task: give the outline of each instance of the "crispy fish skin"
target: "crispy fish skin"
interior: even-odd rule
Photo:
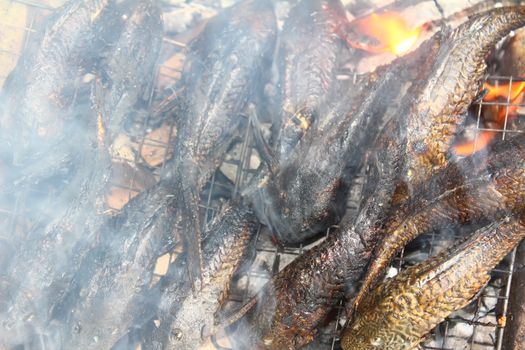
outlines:
[[[369,184],[362,207],[356,220],[347,219],[333,235],[292,262],[276,275],[255,297],[256,307],[240,320],[239,328],[231,338],[235,343],[235,348],[244,349],[260,348],[265,349],[297,349],[311,342],[316,335],[317,329],[325,320],[335,305],[346,297],[351,298],[356,294],[359,281],[363,274],[375,243],[379,239],[381,226],[391,201],[391,196],[397,183],[399,174],[403,168],[405,137],[404,124],[396,119],[390,119],[399,109],[387,111],[386,125],[381,131],[374,148],[374,160],[370,162]],[[437,37],[425,44],[413,54],[398,60],[397,67],[387,74],[382,69],[378,75],[383,83],[390,79],[391,83],[381,87],[389,90],[404,91],[405,83],[409,85],[409,91],[418,89],[417,84],[410,85],[420,75],[429,69],[434,58],[431,53],[437,52],[441,38]],[[374,113],[369,100],[369,112]],[[372,91],[370,86],[362,91]],[[379,90],[379,95],[383,94],[384,90]],[[407,105],[401,101],[400,106]]]
[[[479,230],[465,242],[426,261],[404,271],[394,278],[380,285],[364,298],[363,302],[358,306],[356,317],[343,333],[341,344],[343,348],[351,350],[380,349],[400,350],[416,348],[426,334],[447,316],[451,313],[467,305],[477,293],[490,279],[490,272],[525,236],[525,223],[522,218],[509,220],[497,223]]]
[[[77,0],[68,2],[47,19],[47,26],[36,42],[32,43],[22,55],[17,66],[7,79],[3,91],[8,105],[2,117],[3,136],[11,150],[14,162],[18,165],[26,165],[38,160],[48,152],[65,150],[63,142],[69,134],[65,133],[73,117],[68,109],[73,106],[75,85],[80,76],[79,70],[93,67],[93,52],[100,53],[100,46],[106,41],[111,44],[115,32],[119,32],[118,28],[121,24],[125,3],[118,5],[112,0]],[[63,159],[57,155],[56,161]]]
[[[181,260],[176,274],[180,278],[175,280],[161,292],[159,308],[160,327],[154,330],[146,349],[196,349],[208,337],[216,331],[216,314],[226,299],[232,277],[252,248],[258,227],[257,220],[252,210],[247,207],[230,206],[214,219],[207,230],[203,242],[203,255],[205,263],[202,278],[202,288],[195,293],[192,292],[187,273],[184,256]]]
[[[336,77],[337,61],[339,54],[345,45],[337,34],[348,23],[343,6],[339,0],[320,0],[314,1],[304,0],[290,10],[289,16],[285,22],[280,41],[280,52],[279,56],[282,97],[281,110],[279,114],[279,121],[276,150],[276,158],[279,163],[285,162],[292,149],[316,120],[323,115],[320,109],[330,100]]]
[[[436,228],[454,225],[482,219],[497,219],[510,213],[522,210],[525,191],[525,165],[523,161],[525,155],[524,138],[520,136],[513,139],[502,141],[495,145],[491,153],[486,160],[481,159],[477,162],[467,158],[449,166],[436,174],[410,201],[416,201],[417,205],[406,204],[410,207],[400,210],[407,214],[403,219],[393,218],[384,230],[383,237],[381,241],[375,249],[372,261],[368,269],[356,301],[357,305],[396,254],[409,242],[423,233]],[[416,198],[433,188],[442,188],[441,193],[422,202]]]
[[[317,329],[322,323],[330,312],[344,296],[347,283],[358,279],[366,266],[366,248],[360,240],[358,235],[341,231],[330,236],[327,240],[303,254],[286,267],[269,281],[255,298],[257,305],[241,319],[237,330],[234,335],[230,337],[235,349],[297,349],[311,342],[317,333]]]
[[[53,218],[50,223],[36,229],[28,234],[27,238],[21,242],[8,265],[0,273],[6,282],[9,295],[0,309],[2,321],[0,325],[0,344],[14,342],[25,342],[36,336],[46,337],[50,334],[59,333],[49,329],[51,322],[61,328],[60,321],[55,321],[57,310],[65,308],[62,304],[75,283],[88,283],[81,278],[90,279],[85,276],[78,278],[79,267],[96,243],[105,220],[99,211],[102,197],[110,175],[110,162],[106,149],[99,149],[98,155],[88,151],[77,156],[82,162],[69,185],[62,188],[61,200],[57,201],[61,205],[53,208]],[[153,19],[146,37],[136,35],[134,40],[151,49],[150,58],[159,52],[158,47],[150,46],[156,39],[159,43],[162,36],[162,23],[153,15],[152,2],[146,1],[138,5],[128,17],[129,21],[122,23],[125,28],[118,28],[116,35],[123,33],[129,34],[131,27],[137,28],[136,18],[144,16]],[[110,95],[115,96],[118,83],[104,90],[99,104],[93,108],[111,120],[116,106],[104,98]],[[142,62],[146,66],[151,66],[152,62]],[[141,41],[145,39],[152,39],[145,42]],[[127,64],[121,61],[123,67]],[[108,237],[113,236],[111,231]]]
[[[119,339],[125,335],[132,326],[141,325],[153,316],[155,301],[146,299],[148,292],[155,264],[173,233],[178,218],[174,203],[173,189],[170,181],[161,180],[158,184],[133,198],[118,215],[107,220],[99,230],[98,240],[83,258],[73,281],[69,284],[68,295],[55,313],[55,319],[50,325],[51,330],[62,333],[61,347],[65,349],[111,349]]]
[[[160,8],[154,0],[140,1],[127,20],[118,40],[107,54],[107,58],[100,65],[99,69],[104,87],[109,93],[104,94],[104,100],[101,104],[104,108],[103,115],[107,116],[105,122],[107,130],[108,144],[113,140],[117,133],[121,132],[127,114],[152,86],[162,41],[163,31],[163,22]]]
[[[497,8],[474,16],[451,33],[448,40],[442,46],[433,69],[433,73],[421,90],[411,110],[407,116],[408,130],[408,148],[407,181],[410,186],[416,186],[427,179],[434,169],[443,167],[447,164],[446,155],[457,128],[464,120],[468,107],[478,94],[486,69],[485,57],[498,41],[511,31],[525,25],[525,7],[521,6]]]
[[[259,84],[265,80],[264,74],[270,65],[270,59],[273,52],[276,32],[276,21],[272,3],[267,0],[253,0],[244,2],[225,10],[210,20],[200,36],[191,43],[187,58],[187,63],[182,78],[184,89],[180,109],[184,115],[177,127],[177,136],[174,148],[176,159],[173,178],[178,180],[178,193],[180,198],[181,210],[184,214],[182,225],[187,233],[184,238],[188,251],[188,266],[192,281],[199,282],[203,264],[200,251],[201,243],[200,225],[198,205],[200,193],[211,176],[220,164],[238,129],[249,100],[258,90]]]

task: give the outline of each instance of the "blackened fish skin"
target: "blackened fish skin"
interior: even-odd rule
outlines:
[[[394,106],[396,101],[400,105],[384,115],[386,124],[379,133],[370,162],[369,182],[363,205],[356,220],[348,219],[328,239],[296,259],[275,276],[261,291],[255,298],[257,305],[241,320],[237,330],[231,338],[235,343],[235,348],[244,349],[260,348],[265,349],[297,349],[312,341],[319,327],[327,317],[335,305],[345,298],[351,298],[356,294],[358,283],[363,274],[375,243],[380,237],[380,229],[387,211],[403,165],[406,138],[404,124],[393,117],[407,105],[402,93],[408,84],[409,91],[418,89],[418,84],[410,84],[420,75],[429,69],[434,58],[431,54],[439,49],[440,38],[436,37],[412,54],[397,61],[394,65],[379,71],[378,76],[382,78],[378,88],[374,86],[374,77],[363,90],[363,94],[378,93],[377,100],[389,87],[400,93],[388,101]],[[369,110],[359,111],[359,116],[375,112],[371,103],[363,107]],[[375,98],[370,97],[373,102],[377,102]]]
[[[77,114],[86,114],[85,110],[89,111],[89,106],[80,106],[82,110],[77,110],[75,95],[82,73],[94,68],[101,55],[118,37],[125,17],[129,15],[134,0],[126,1],[119,4],[113,0],[75,0],[68,2],[52,14],[47,20],[47,24],[41,35],[37,35],[23,53],[16,67],[7,79],[2,92],[7,102],[7,106],[1,118],[2,136],[10,150],[13,162],[25,176],[29,176],[23,168],[30,165],[33,169],[37,163],[42,168],[36,177],[50,177],[71,159],[71,153],[78,146],[71,143],[71,139],[79,142],[83,126],[88,121],[78,120]],[[72,138],[74,133],[79,139]]]
[[[291,151],[300,140],[303,135],[318,118],[323,117],[325,104],[329,102],[334,92],[339,53],[344,49],[345,45],[338,35],[348,23],[343,6],[339,0],[304,0],[292,8],[285,22],[280,41],[280,47],[278,60],[280,71],[280,87],[282,91],[282,100],[280,113],[276,113],[279,117],[275,130],[277,143],[274,148],[277,163],[281,164],[285,163]]]
[[[62,304],[76,283],[87,283],[91,276],[81,275],[87,280],[82,280],[78,275],[79,266],[99,239],[105,220],[99,209],[110,174],[110,161],[106,149],[102,148],[95,152],[87,152],[78,156],[82,163],[68,186],[62,188],[60,205],[53,208],[53,217],[51,221],[27,234],[26,239],[16,243],[18,247],[8,265],[2,269],[1,274],[9,292],[5,307],[0,308],[3,321],[0,325],[0,344],[21,343],[34,336],[51,338],[60,332],[49,329],[57,329],[61,327],[61,322],[54,319],[58,310],[66,308]],[[133,32],[131,28],[137,29],[138,16],[151,26],[146,37],[138,35],[134,36],[135,44],[141,43],[152,51],[147,57],[154,62],[141,62],[151,67],[157,59],[152,56],[158,55],[158,48],[150,47],[152,42],[160,42],[162,35],[162,22],[159,22],[160,12],[152,7],[154,3],[150,1],[143,1],[127,15],[128,21],[120,22],[124,28],[111,26],[112,30],[119,30],[112,35],[127,34]],[[102,92],[101,98],[93,109],[111,120],[116,109],[109,96],[115,97],[120,84],[114,84]],[[147,42],[142,40],[150,38]]]
[[[327,102],[328,108],[317,118],[292,151],[285,162],[279,165],[275,172],[264,172],[256,182],[245,191],[244,195],[253,205],[261,222],[271,229],[277,240],[289,244],[298,244],[318,234],[340,221],[345,211],[349,184],[362,165],[369,145],[374,142],[386,120],[385,115],[390,108],[397,108],[396,103],[402,99],[404,89],[412,82],[408,77],[415,77],[419,74],[410,67],[418,67],[425,72],[433,61],[421,55],[424,50],[417,50],[417,54],[407,56],[388,67],[384,67],[369,75],[360,78],[355,84],[350,81],[336,101]],[[434,53],[440,41],[436,39],[423,47]]]
[[[188,266],[192,280],[198,282],[203,265],[200,248],[199,194],[213,173],[220,164],[237,131],[250,98],[256,94],[265,77],[275,45],[276,21],[272,3],[268,0],[253,0],[243,2],[225,10],[208,22],[204,30],[190,45],[182,78],[184,89],[180,107],[183,117],[177,127],[177,138],[174,146],[176,157],[172,177],[178,181],[178,193],[181,209],[184,213],[182,225],[186,233],[185,240],[188,251]]]
[[[343,349],[353,350],[378,349],[401,350],[415,349],[427,333],[451,313],[467,305],[490,279],[490,272],[525,236],[525,223],[522,218],[511,219],[507,218],[498,223],[490,225],[478,231],[466,241],[426,261],[407,269],[394,278],[386,281],[365,296],[358,308],[353,322],[344,331],[341,342]]]
[[[407,116],[408,142],[407,150],[408,154],[406,175],[409,186],[415,186],[428,178],[433,171],[446,165],[447,161],[447,152],[458,127],[464,120],[468,108],[479,92],[486,70],[485,58],[494,45],[511,31],[525,25],[525,7],[521,6],[497,8],[474,16],[451,33],[441,48],[429,78],[418,94],[412,109]]]
[[[151,340],[145,345],[145,349],[175,349],[188,350],[197,348],[211,335],[216,331],[216,314],[226,299],[232,277],[246,257],[253,255],[249,251],[254,248],[255,239],[258,228],[257,220],[252,210],[248,207],[230,206],[213,219],[204,236],[203,245],[203,255],[205,263],[205,268],[203,272],[201,289],[193,293],[189,281],[187,271],[182,260],[176,275],[180,277],[162,290],[161,295],[158,315],[160,322],[159,328],[153,330],[153,334],[147,337]]]
[[[105,91],[104,100],[100,103],[104,107],[103,114],[103,119],[107,130],[108,146],[118,132],[122,132],[127,114],[131,112],[136,103],[149,93],[155,77],[155,72],[161,46],[163,34],[163,22],[160,9],[154,0],[141,1],[129,16],[118,39],[98,65],[99,74]]]
[[[165,248],[166,243],[172,235],[177,219],[177,214],[174,204],[173,188],[170,181],[162,180],[158,184],[133,198],[118,215],[106,221],[99,230],[98,241],[93,243],[84,257],[70,285],[69,292],[51,324],[54,329],[62,331],[62,347],[70,349],[109,349],[134,326],[140,326],[153,316],[156,301],[147,299],[154,267],[157,259]]]
[[[423,233],[438,228],[485,219],[497,219],[507,214],[522,210],[525,193],[525,149],[523,136],[519,136],[513,139],[502,141],[495,145],[487,159],[482,159],[477,162],[467,158],[460,161],[456,164],[450,164],[441,171],[435,174],[430,180],[410,201],[416,201],[417,205],[407,204],[411,209],[401,211],[410,214],[401,219],[394,216],[385,227],[382,240],[375,249],[372,261],[366,275],[356,303],[358,304],[369,288],[375,282],[392,259],[406,244]],[[441,193],[434,198],[422,202],[418,197],[424,196],[424,192],[432,186],[438,188],[446,184]]]

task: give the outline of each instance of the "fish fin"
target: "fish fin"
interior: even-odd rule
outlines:
[[[226,317],[221,323],[220,327],[224,329],[225,329],[234,324],[247,314],[257,303],[257,299],[258,298],[254,297],[251,299],[245,304],[237,310],[233,312],[226,316]]]

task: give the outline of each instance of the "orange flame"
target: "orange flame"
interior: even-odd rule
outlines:
[[[504,85],[494,86],[488,83],[483,84],[483,89],[487,89],[489,91],[484,98],[485,101],[493,101],[499,98],[505,99],[509,98],[509,92],[510,94],[510,100],[512,101],[516,100],[518,96],[522,93],[525,88],[525,82],[514,82],[516,83],[508,84]],[[510,86],[510,91],[508,90]]]
[[[397,55],[401,55],[409,51],[414,45],[422,32],[424,27],[410,28],[405,20],[398,14],[394,12],[387,12],[380,14],[372,14],[366,17],[359,19],[354,22],[358,34],[373,38],[380,44],[376,45],[370,45],[349,41],[349,44],[353,47],[374,53],[380,53],[389,52]]]
[[[467,142],[460,144],[454,146],[454,151],[456,155],[463,156],[469,156],[483,149],[493,140],[496,135],[496,132],[490,131],[481,131],[478,135],[477,140]]]
[[[510,120],[516,118],[518,107],[517,105],[511,105],[506,108],[505,106],[500,106],[498,111],[497,120],[498,126],[499,124],[502,128],[504,126],[505,120],[505,119]],[[517,104],[523,102],[524,92],[523,92],[518,95],[517,95],[515,99],[510,102],[513,104]]]
[[[517,82],[510,84],[496,86],[486,83],[483,85],[483,89],[487,89],[488,92],[483,99],[485,101],[494,101],[500,99],[506,100],[510,97],[510,103],[515,104],[521,104],[525,95],[525,82]],[[456,154],[460,156],[469,156],[485,148],[496,136],[496,132],[492,131],[483,131],[478,134],[477,140],[469,141],[453,146],[453,149]],[[508,106],[493,106],[492,112],[495,116],[494,122],[498,128],[503,128],[506,121],[516,118],[518,106],[514,105],[510,105]]]

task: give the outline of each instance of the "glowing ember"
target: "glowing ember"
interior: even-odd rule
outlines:
[[[401,55],[409,51],[414,45],[418,39],[424,27],[410,28],[405,20],[399,14],[392,12],[387,12],[380,14],[372,14],[364,18],[355,21],[354,23],[357,33],[374,39],[380,44],[376,45],[369,45],[361,43],[349,42],[352,46],[360,49],[375,53],[389,52],[397,55]]]

